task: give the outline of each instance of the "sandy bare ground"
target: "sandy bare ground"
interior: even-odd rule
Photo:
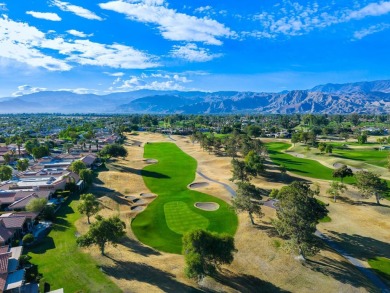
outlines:
[[[216,292],[277,292],[283,290],[298,292],[312,292],[316,290],[322,292],[376,292],[367,280],[343,258],[325,246],[319,255],[303,265],[296,261],[293,256],[283,248],[283,240],[278,238],[271,224],[271,219],[275,217],[275,210],[264,206],[265,217],[256,220],[257,225],[253,228],[246,214],[241,214],[239,227],[235,239],[238,251],[232,265],[223,268],[223,274],[219,274],[216,281],[208,277],[201,284]],[[135,204],[123,196],[141,197],[140,193],[151,193],[144,184],[139,171],[146,165],[143,158],[143,145],[147,142],[172,141],[162,135],[143,133],[131,139],[138,141],[125,146],[130,153],[126,159],[110,163],[110,170],[99,173],[99,179],[104,187],[111,190],[104,192],[100,191],[102,196],[100,199],[105,208],[100,213],[105,216],[119,214],[126,223],[128,237],[120,246],[107,248],[107,257],[100,256],[97,249],[89,249],[88,253],[92,254],[101,268],[125,292],[186,292],[200,287],[193,281],[186,279],[183,272],[184,260],[182,256],[158,252],[138,242],[132,233],[130,227],[130,219],[137,214],[130,210]],[[335,233],[351,235],[359,235],[383,242],[388,238],[388,211],[384,208],[377,208],[370,205],[359,206],[354,204],[354,192],[339,203],[328,205],[333,222],[320,224],[320,230],[328,235]],[[230,180],[230,158],[213,156],[200,149],[199,145],[190,143],[188,137],[174,137],[175,143],[198,161],[198,169],[211,178],[225,183],[234,188],[234,184]],[[263,188],[280,188],[287,181],[297,179],[289,174],[280,179],[280,174],[270,172],[270,176],[252,180],[256,185]],[[197,190],[216,196],[229,202],[231,197],[224,187],[209,181],[209,185],[201,187]],[[88,228],[85,217],[77,222],[77,228],[81,234],[86,232]],[[327,181],[319,182],[322,192],[327,188]],[[205,182],[204,178],[196,174],[194,182]],[[361,219],[368,219],[363,226]],[[325,196],[322,201],[331,202]]]
[[[215,211],[219,209],[219,204],[212,202],[197,202],[196,204],[195,202],[195,207],[196,207],[203,210],[210,211]]]

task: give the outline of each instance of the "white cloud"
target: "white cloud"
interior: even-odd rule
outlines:
[[[138,76],[132,75],[129,79],[125,80],[117,79],[113,82],[113,86],[108,90],[113,91],[123,91],[147,89],[158,90],[185,90],[186,88],[184,84],[192,82],[192,80],[189,80],[186,76],[177,73],[173,74],[163,73],[153,73],[149,74],[143,73]]]
[[[208,5],[206,6],[202,6],[195,9],[194,12],[201,13],[212,10],[212,7]]]
[[[70,3],[57,0],[53,0],[51,3],[63,11],[70,12],[75,14],[81,17],[92,20],[97,20],[102,21],[103,19],[102,18],[91,11],[82,7],[70,4]]]
[[[198,48],[197,44],[192,43],[190,43],[183,46],[174,45],[172,52],[171,50],[171,56],[177,58],[183,59],[188,61],[191,62],[206,62],[211,60],[222,56],[222,54],[210,54],[208,49],[202,48]]]
[[[374,25],[369,27],[355,32],[354,35],[354,39],[357,40],[363,39],[365,37],[372,34],[377,33],[390,28],[390,24],[377,24],[379,25]]]
[[[142,0],[131,0],[127,2],[121,1],[112,1],[98,5],[103,9],[109,10],[124,14],[131,20],[146,23],[157,24],[161,34],[165,39],[177,41],[200,42],[215,45],[221,45],[222,43],[219,38],[232,36],[234,33],[224,25],[214,20],[207,18],[199,18],[182,13],[180,13],[175,10],[167,8],[164,1]]]
[[[40,31],[36,28],[24,23],[11,21],[6,17],[0,17],[0,47],[2,48],[0,51],[0,57],[11,59],[35,67],[42,67],[48,70],[53,71],[59,70],[63,71],[70,70],[71,66],[64,61],[44,54],[38,49],[39,45],[45,38],[45,34]]]
[[[348,18],[353,19],[361,19],[370,16],[378,16],[386,14],[390,12],[390,1],[381,1],[383,2],[369,4],[361,9],[357,10],[358,11],[353,11],[349,14]]]
[[[0,3],[0,11],[7,11],[8,10],[5,3]]]
[[[114,68],[135,69],[142,69],[154,67],[159,65],[156,61],[157,58],[128,46],[117,44],[104,44],[93,42],[89,40],[75,40],[67,41],[62,38],[48,38],[45,34],[34,27],[24,23],[12,21],[5,17],[0,18],[0,56],[18,61],[34,67],[42,67],[52,71],[66,71],[72,68],[72,63],[77,63],[83,65],[102,66],[106,66]],[[51,49],[64,56],[64,59],[55,58],[42,52],[43,49]]]
[[[27,11],[26,14],[28,14],[34,17],[35,18],[48,20],[53,21],[61,21],[62,19],[55,13],[39,12],[31,11]]]
[[[18,87],[18,91],[17,91],[11,94],[16,97],[18,96],[35,93],[38,92],[47,90],[47,88],[34,87],[29,85],[21,85],[19,86]]]
[[[83,38],[93,36],[93,34],[86,34],[83,32],[77,30],[71,29],[72,30],[67,30],[67,33],[71,34],[71,35]]]
[[[113,73],[107,72],[103,72],[104,74],[115,77],[120,77],[124,76],[124,73],[122,72],[117,72]]]
[[[337,24],[348,22],[352,20],[358,20],[370,16],[378,16],[386,14],[390,12],[390,1],[384,1],[377,3],[372,3],[360,8],[358,1],[353,9],[346,8],[339,10],[333,11],[330,5],[320,7],[316,2],[308,4],[304,6],[296,2],[292,2],[286,0],[278,7],[277,12],[270,13],[264,12],[258,14],[253,17],[253,20],[259,23],[262,28],[252,31],[248,31],[242,32],[242,36],[249,36],[257,38],[274,38],[280,35],[295,36],[306,34],[316,29],[320,29]]]

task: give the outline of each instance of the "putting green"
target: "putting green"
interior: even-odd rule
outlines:
[[[179,201],[173,201],[165,204],[164,209],[166,220],[168,227],[173,231],[179,234],[183,234],[188,231],[201,228],[206,230],[209,225],[209,220],[201,215],[193,212],[189,209],[186,203]]]
[[[142,176],[147,187],[154,193],[158,195],[156,199],[152,201],[144,211],[138,215],[132,222],[132,228],[137,238],[144,243],[159,250],[174,253],[181,253],[182,247],[182,234],[198,228],[206,229],[213,232],[223,233],[227,233],[233,236],[236,231],[238,223],[238,219],[230,205],[224,201],[215,197],[193,190],[188,189],[187,186],[194,181],[197,164],[196,160],[185,153],[173,143],[150,143],[145,145],[145,149],[144,158],[150,158],[157,159],[158,163],[146,166],[142,171]],[[206,211],[198,209],[193,205],[197,202],[215,202],[221,207],[215,211]]]

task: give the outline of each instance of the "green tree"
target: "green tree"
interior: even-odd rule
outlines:
[[[114,216],[106,219],[98,215],[95,222],[90,225],[90,229],[86,234],[82,236],[77,239],[77,244],[81,247],[89,247],[96,244],[99,248],[102,255],[105,255],[105,248],[106,244],[112,244],[115,248],[122,237],[124,237],[126,234],[125,230],[126,226],[124,222],[120,220],[119,216]]]
[[[368,171],[360,171],[355,174],[356,181],[357,179],[356,185],[360,192],[363,198],[368,198],[372,196],[375,196],[377,204],[380,205],[380,200],[385,192],[387,191],[387,184],[385,180],[380,179],[378,175]]]
[[[49,147],[41,145],[43,146],[34,147],[32,151],[32,155],[33,155],[35,159],[39,159],[46,156],[50,155],[50,153],[48,148]]]
[[[117,144],[106,145],[100,152],[100,155],[104,157],[105,156],[109,158],[114,157],[126,157],[128,153],[126,149],[121,145]]]
[[[236,212],[248,212],[248,214],[252,224],[252,225],[256,224],[254,223],[253,214],[254,214],[260,217],[264,215],[261,210],[261,205],[260,201],[262,198],[261,193],[261,189],[256,187],[252,184],[244,182],[238,182],[238,188],[236,193],[236,197],[232,198],[232,205]]]
[[[34,237],[33,234],[29,233],[25,235],[22,239],[22,241],[24,245],[27,244],[27,245],[32,243],[34,241]]]
[[[326,145],[325,151],[327,154],[331,154],[333,151],[333,146],[328,144],[329,145]]]
[[[80,198],[80,202],[78,206],[78,210],[81,214],[85,214],[87,217],[88,224],[90,224],[90,216],[94,215],[95,214],[99,211],[100,205],[96,198],[93,194],[89,193],[87,194],[82,194]]]
[[[80,160],[77,160],[73,161],[69,167],[69,169],[73,172],[77,174],[80,174],[80,171],[84,169],[86,169],[86,165]]]
[[[309,184],[295,181],[291,184],[282,188],[278,194],[279,204],[278,202],[277,216],[277,220],[274,221],[274,225],[279,234],[283,237],[288,237],[286,244],[292,251],[297,251],[302,259],[305,259],[305,255],[315,255],[319,250],[318,239],[314,234],[316,230],[316,226],[321,218],[327,215],[327,209],[314,198],[315,192],[311,190]]]
[[[245,162],[247,170],[252,176],[256,176],[262,173],[264,170],[265,169],[264,164],[265,159],[256,152],[252,150],[250,151],[249,151],[245,158]]]
[[[336,181],[332,181],[329,188],[326,192],[334,198],[334,202],[336,202],[337,198],[338,197],[342,194],[347,190],[347,186],[342,183],[340,183]]]
[[[3,156],[5,163],[6,164],[8,165],[8,163],[9,165],[12,159],[11,155],[9,153],[5,153]]]
[[[232,171],[232,178],[229,180],[233,181],[237,181],[236,180],[243,182],[248,182],[250,179],[250,175],[248,171],[247,167],[244,161],[240,161],[236,159],[232,159],[231,163],[233,168]]]
[[[94,177],[93,171],[89,169],[81,169],[79,173],[81,179],[85,181],[87,185],[91,185],[93,181]]]
[[[2,165],[4,166],[0,166],[0,181],[4,181],[8,180],[12,178],[12,168],[8,166]]]
[[[32,212],[36,212],[40,213],[43,210],[47,203],[48,202],[46,198],[37,198],[32,200],[27,204],[26,209],[26,210]]]
[[[362,133],[364,134],[359,135],[357,139],[358,139],[358,143],[361,144],[366,144],[367,142],[368,137],[366,133]]]
[[[55,212],[55,210],[53,206],[50,206],[46,205],[42,210],[41,215],[44,220],[50,221],[54,221],[56,217]]]
[[[343,183],[344,178],[347,177],[351,177],[353,176],[353,172],[351,168],[350,169],[347,165],[343,165],[339,168],[334,170],[333,171],[332,177],[336,178],[340,178],[341,183]]]
[[[19,159],[16,164],[16,167],[18,171],[23,171],[27,170],[27,169],[29,166],[29,161],[26,159]]]
[[[225,234],[220,234],[213,233],[199,229],[200,230],[195,230],[188,233],[183,236],[183,252],[185,259],[186,266],[185,271],[187,277],[201,279],[206,275],[211,275],[223,264],[231,264],[234,258],[233,253],[236,251],[234,243],[234,239],[232,236]]]

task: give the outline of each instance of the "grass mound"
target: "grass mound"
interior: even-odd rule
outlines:
[[[132,228],[135,234],[140,241],[159,250],[174,253],[181,253],[182,245],[182,236],[183,234],[196,228],[203,228],[210,231],[234,235],[238,224],[238,219],[231,207],[224,201],[209,195],[188,189],[188,185],[195,179],[195,175],[197,164],[196,160],[183,152],[174,143],[150,143],[145,146],[144,157],[157,159],[159,163],[146,166],[142,171],[142,175],[144,179],[145,183],[152,193],[158,194],[158,197],[141,213],[132,221]],[[221,207],[215,211],[205,211],[198,209],[193,205],[197,202],[215,202]]]
[[[369,265],[379,274],[383,277],[389,281],[390,281],[390,260],[389,258],[381,257],[376,257],[376,258],[368,260]]]
[[[42,273],[46,281],[51,285],[51,289],[55,289],[64,288],[64,292],[121,292],[119,288],[101,271],[91,256],[85,253],[81,252],[76,243],[77,230],[74,224],[81,216],[77,209],[79,196],[72,199],[74,200],[69,199],[65,202],[58,212],[56,221],[54,223],[52,231],[37,245],[27,249],[28,255],[31,256],[31,263],[37,265],[40,273]]]
[[[284,165],[289,172],[295,173],[302,176],[320,179],[329,180],[336,180],[332,176],[333,170],[323,165],[317,161],[308,159],[300,158],[282,152],[286,150],[292,145],[286,143],[280,142],[273,142],[271,143],[267,143],[266,145],[270,157],[273,162],[279,165]],[[352,177],[348,177],[344,179],[344,183],[352,183],[356,180]]]

